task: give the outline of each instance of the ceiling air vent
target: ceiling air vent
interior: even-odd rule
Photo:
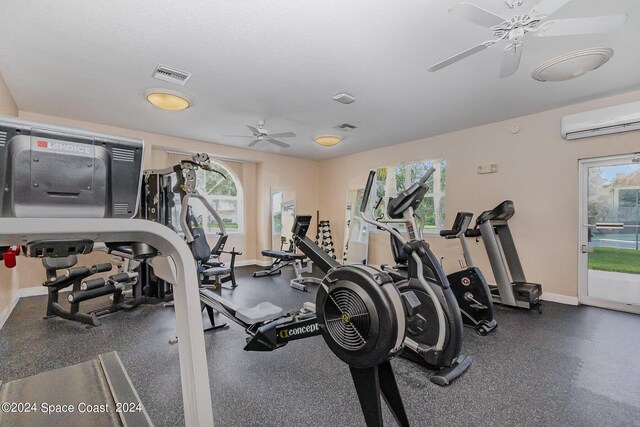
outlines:
[[[4,131],[0,131],[0,148],[5,146],[6,141],[6,137],[7,133]]]
[[[334,126],[334,129],[345,131],[349,131],[357,128],[357,127],[351,124],[347,123],[344,123],[336,126]]]
[[[156,68],[154,72],[152,77],[153,77],[159,80],[165,81],[179,85],[183,86],[191,76],[191,73],[162,65],[163,64],[159,64]]]

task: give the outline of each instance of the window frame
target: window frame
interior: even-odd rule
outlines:
[[[399,168],[409,166],[409,171],[412,165],[424,163],[431,163],[432,166],[439,162],[443,167],[438,170],[433,174],[438,173],[442,174],[442,169],[446,169],[446,159],[443,157],[436,157],[438,158],[426,159],[418,161],[404,162],[397,164],[379,166],[374,169],[377,171],[383,168],[387,168],[387,177],[389,168],[394,168],[394,173]],[[440,230],[446,229],[446,205],[443,203],[440,215],[442,219],[442,227],[434,226],[435,227],[428,226],[430,227],[423,226],[422,231],[424,235],[435,236],[439,236]],[[434,212],[439,209],[435,202],[435,194],[434,190],[430,185],[429,192],[425,194],[422,204],[426,198],[431,197],[434,201]],[[441,176],[439,177],[442,189],[441,192],[441,198],[446,201],[446,173],[444,174],[445,180],[443,181]],[[370,233],[377,234],[386,234],[386,231],[377,229],[377,228],[370,225]],[[398,224],[401,232],[406,233],[404,224]],[[388,199],[385,190],[384,198],[385,206]],[[375,182],[377,192],[379,185],[377,178]],[[433,178],[435,183],[435,175]]]
[[[204,188],[206,181],[198,179],[196,187],[199,193],[209,201],[215,207],[215,201],[222,201],[227,200],[236,202],[236,211],[238,227],[236,228],[224,227],[228,235],[243,235],[245,226],[244,221],[244,192],[240,181],[234,172],[221,163],[211,158],[210,162],[212,166],[221,169],[228,179],[231,179],[236,189],[236,196],[225,196],[227,195],[212,196],[206,193]],[[218,227],[210,232],[208,227],[203,224],[203,228],[207,236],[218,236]],[[200,170],[204,173],[217,175],[215,172]]]

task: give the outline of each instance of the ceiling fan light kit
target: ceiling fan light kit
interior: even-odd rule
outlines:
[[[529,32],[538,37],[549,37],[607,33],[615,30],[625,23],[628,18],[627,14],[578,18],[547,20],[548,17],[567,4],[571,0],[541,0],[529,13],[518,14],[508,19],[469,3],[461,3],[451,8],[449,13],[491,30],[495,39],[483,42],[431,66],[427,71],[434,72],[488,48],[501,41],[509,42],[503,53],[499,76],[503,78],[508,77],[516,73],[519,67],[523,46],[523,42]],[[523,2],[515,1],[507,1],[508,5],[518,6]]]
[[[532,78],[538,81],[544,82],[551,81],[563,81],[575,78],[594,70],[605,64],[614,55],[614,50],[610,48],[601,47],[584,49],[564,54],[543,63],[532,72]]]
[[[341,142],[342,138],[338,136],[332,135],[323,135],[315,138],[314,139],[315,142],[320,145],[325,147],[329,147],[334,146]]]
[[[179,111],[184,110],[190,107],[191,103],[185,94],[179,92],[162,89],[148,89],[144,94],[148,102],[158,108],[169,111]]]

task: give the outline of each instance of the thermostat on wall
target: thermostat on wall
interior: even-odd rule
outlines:
[[[498,171],[498,165],[496,164],[491,164],[489,165],[484,165],[478,166],[478,174],[482,174],[497,173]]]

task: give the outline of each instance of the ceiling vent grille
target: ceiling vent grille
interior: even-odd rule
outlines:
[[[153,74],[153,78],[164,81],[176,84],[182,86],[188,81],[191,76],[191,73],[162,65],[163,64],[159,64],[156,68]]]
[[[4,147],[6,142],[6,137],[7,133],[4,131],[0,131],[0,147]]]
[[[345,131],[349,131],[357,128],[357,127],[351,124],[347,123],[342,123],[342,124],[335,126],[334,125],[334,129]]]

